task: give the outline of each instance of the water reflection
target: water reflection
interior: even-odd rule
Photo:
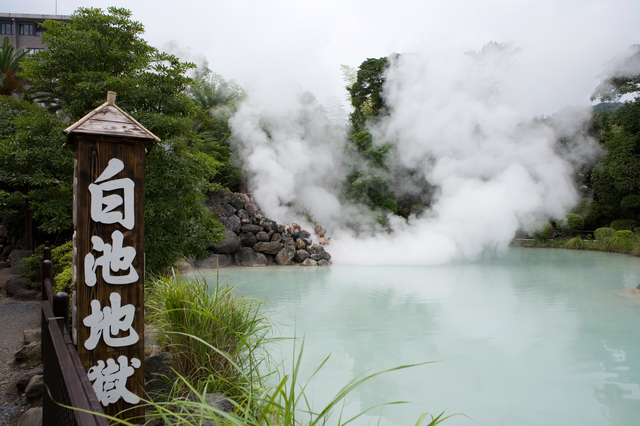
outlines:
[[[221,270],[221,275],[240,285],[241,292],[264,300],[275,321],[284,325],[277,332],[284,336],[306,336],[303,376],[309,376],[330,352],[330,361],[313,383],[310,395],[317,406],[324,404],[349,380],[370,370],[435,360],[440,362],[382,376],[353,392],[344,409],[346,416],[385,401],[408,400],[418,404],[384,408],[380,425],[414,424],[422,412],[462,412],[481,424],[530,425],[636,425],[640,416],[640,346],[635,329],[640,313],[640,297],[620,297],[618,292],[635,287],[640,268],[638,258],[601,253],[535,249],[510,251],[506,256],[474,262],[425,267],[377,267],[335,266],[328,268],[281,267],[267,268],[241,268]],[[290,343],[274,349],[274,357],[291,358]],[[444,423],[452,425],[477,424],[461,415]],[[360,424],[377,424],[377,419],[364,416]]]

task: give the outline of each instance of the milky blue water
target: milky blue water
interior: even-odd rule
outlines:
[[[346,400],[343,417],[355,414],[373,405],[396,400],[410,401],[414,404],[391,406],[362,417],[355,424],[414,425],[421,413],[465,413],[448,420],[443,425],[583,425],[640,425],[640,297],[632,291],[640,281],[640,258],[597,252],[542,249],[513,249],[503,257],[429,267],[352,266],[306,267],[226,268],[220,274],[246,295],[262,299],[274,322],[281,324],[276,335],[305,337],[303,376],[308,377],[327,355],[332,355],[326,365],[312,381],[308,393],[316,409],[321,407],[351,379],[368,371],[427,361],[439,362],[385,374],[355,390]],[[271,348],[274,358],[291,360],[290,342]]]

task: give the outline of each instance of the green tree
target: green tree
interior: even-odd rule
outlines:
[[[9,37],[5,37],[1,48],[0,49],[0,95],[10,95],[21,92],[24,84],[24,79],[18,75],[20,68],[19,64],[27,55],[27,51],[24,49],[16,49],[10,45]]]
[[[25,241],[27,248],[31,248],[32,235],[31,230],[32,216],[36,219],[40,230],[50,234],[63,232],[71,228],[73,153],[69,150],[63,149],[64,139],[62,132],[66,125],[61,120],[41,107],[9,96],[0,96],[0,186],[13,195],[14,200],[21,196],[24,204]]]
[[[150,149],[147,159],[145,194],[145,246],[148,270],[155,272],[171,265],[181,256],[204,256],[206,247],[223,239],[223,227],[204,206],[205,192],[210,189],[219,164],[214,158],[199,150],[196,142],[201,139],[196,133],[194,120],[200,109],[186,93],[193,81],[185,73],[196,65],[181,62],[177,57],[159,51],[142,39],[144,28],[141,23],[131,20],[131,11],[110,7],[107,12],[93,8],[80,8],[71,15],[71,22],[46,21],[42,24],[46,30],[41,40],[47,44],[47,50],[32,55],[31,60],[23,62],[24,74],[30,84],[32,97],[71,121],[77,120],[104,102],[107,91],[112,90],[118,93],[117,104],[164,141]]]
[[[624,94],[632,94],[640,92],[640,44],[633,44],[625,51],[615,57],[606,64],[606,70],[603,76],[602,82],[597,86],[591,97],[592,101],[598,99],[604,102],[619,100]]]
[[[218,173],[212,180],[230,190],[238,190],[243,181],[241,169],[233,164],[231,149],[228,141],[231,135],[229,120],[236,111],[238,103],[244,98],[244,89],[233,81],[227,81],[221,76],[212,72],[206,63],[196,70],[193,81],[188,90],[189,97],[200,107],[195,118],[195,129],[198,133],[198,137],[193,139],[193,146],[212,157],[219,162]]]
[[[595,127],[607,154],[594,167],[590,177],[595,199],[598,203],[601,214],[599,225],[603,225],[617,219],[640,220],[640,99],[637,95],[634,100],[619,104],[614,108],[606,109],[596,115]],[[619,99],[623,94],[640,92],[640,45],[633,45],[623,54],[618,56],[611,61],[610,70],[594,93],[591,99],[612,100]]]
[[[413,213],[418,213],[429,204],[432,188],[420,172],[401,166],[396,157],[393,143],[382,139],[372,128],[390,112],[383,97],[386,74],[390,61],[397,60],[399,55],[394,54],[388,58],[369,58],[362,63],[355,74],[351,68],[342,65],[345,81],[352,82],[347,88],[353,108],[350,118],[350,127],[347,150],[349,166],[349,170],[344,179],[344,192],[346,199],[367,205],[376,214],[394,213],[406,217]],[[403,182],[402,189],[394,183]]]

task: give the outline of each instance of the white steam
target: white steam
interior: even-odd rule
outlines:
[[[572,143],[559,151],[557,141],[559,137],[579,134],[589,116],[581,110],[568,110],[551,120],[533,120],[504,95],[514,80],[509,74],[518,50],[494,44],[480,53],[450,57],[406,53],[393,61],[388,69],[384,95],[391,114],[373,130],[394,144],[397,158],[406,166],[419,170],[430,183],[438,188],[430,210],[420,217],[388,217],[392,232],[380,232],[366,237],[356,236],[344,223],[355,218],[365,221],[371,216],[356,206],[339,204],[339,182],[344,173],[342,157],[344,138],[328,121],[321,107],[305,94],[280,91],[276,97],[251,96],[231,121],[236,148],[243,159],[256,200],[267,214],[279,221],[297,220],[289,205],[303,206],[332,233],[331,245],[327,248],[336,263],[371,264],[435,264],[458,258],[474,259],[487,249],[504,251],[518,229],[531,230],[536,221],[562,217],[577,203],[578,195],[572,178],[573,166],[592,159],[597,152],[596,144],[587,137],[573,138]],[[401,188],[404,182],[395,182],[396,187]]]

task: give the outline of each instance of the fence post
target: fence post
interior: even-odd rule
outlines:
[[[69,323],[69,295],[65,292],[57,292],[53,297],[53,310],[55,317],[63,317],[64,328],[68,327]]]
[[[43,251],[43,256],[42,273],[41,282],[42,300],[48,300],[47,293],[46,285],[45,284],[47,278],[52,281],[53,269],[52,271],[51,252],[51,245],[49,241],[45,241],[45,247]]]
[[[42,301],[49,300],[48,292],[49,293],[52,281],[53,273],[53,266],[51,260],[44,260],[42,267]]]

